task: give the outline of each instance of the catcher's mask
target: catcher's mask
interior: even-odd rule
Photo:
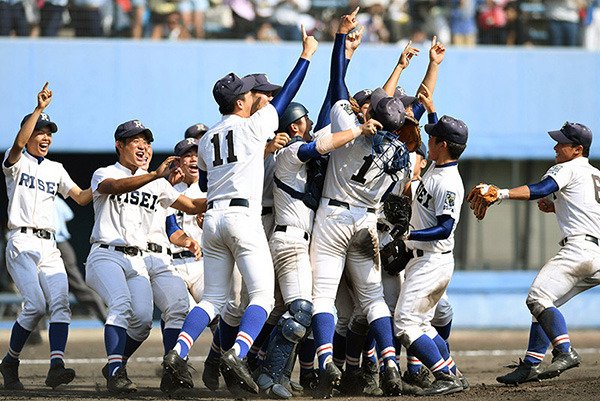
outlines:
[[[377,177],[384,173],[390,175],[394,180],[398,180],[397,173],[405,169],[410,167],[409,152],[406,145],[393,133],[384,130],[380,130],[372,136],[372,154],[373,162],[381,171]]]

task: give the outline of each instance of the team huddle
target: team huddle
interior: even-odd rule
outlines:
[[[160,310],[164,353],[160,389],[167,394],[194,387],[187,354],[207,326],[214,333],[201,378],[210,390],[218,389],[221,376],[234,396],[253,394],[284,399],[300,394],[329,399],[337,391],[347,395],[441,395],[468,390],[470,385],[451,357],[448,342],[454,312],[445,293],[454,270],[454,236],[465,194],[457,162],[467,145],[468,129],[464,121],[445,115],[438,119],[433,100],[438,71],[446,48],[433,38],[426,74],[414,98],[397,85],[402,72],[419,52],[408,43],[384,86],[350,95],[344,78],[363,35],[355,19],[356,11],[342,17],[332,52],[330,82],[315,124],[304,105],[292,101],[303,82],[319,43],[304,32],[300,58],[282,86],[271,84],[265,74],[227,75],[216,82],[212,92],[223,118],[210,128],[201,123],[190,126],[170,157],[150,172],[154,134],[137,119],[120,124],[114,133],[118,163],[95,170],[88,190],[75,185],[61,164],[46,159],[57,126],[44,111],[53,97],[47,83],[38,95],[35,111],[25,117],[12,147],[6,152],[2,166],[8,188],[10,235],[6,251],[8,270],[23,298],[23,309],[12,329],[8,351],[0,366],[5,389],[24,389],[18,374],[19,356],[29,336],[49,306],[50,367],[45,384],[52,388],[72,382],[77,374],[63,362],[71,316],[65,268],[55,244],[51,210],[57,192],[83,205],[93,202],[95,218],[86,265],[86,282],[109,307],[103,333],[108,363],[102,369],[109,393],[120,394],[137,391],[127,369],[127,361],[151,333],[154,305]],[[506,190],[480,183],[466,197],[478,219],[483,219],[488,208],[502,199],[537,200],[541,212],[556,213],[563,236],[559,253],[542,268],[526,299],[533,318],[527,352],[514,371],[497,378],[500,383],[513,384],[552,378],[582,362],[570,342],[564,318],[557,308],[579,293],[600,284],[600,172],[587,162],[593,134],[585,125],[567,122],[559,131],[548,132],[555,141],[556,163],[538,183]],[[421,141],[419,122],[427,111],[427,146]],[[540,365],[551,343],[553,347],[551,364],[545,368]],[[407,365],[403,375],[399,365],[402,346],[406,351]],[[296,360],[300,367],[298,384],[291,379]]]

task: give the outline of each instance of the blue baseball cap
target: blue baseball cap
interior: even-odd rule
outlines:
[[[213,88],[213,96],[218,105],[222,107],[226,106],[232,103],[236,96],[248,92],[253,89],[256,82],[254,76],[246,76],[242,79],[234,73],[230,73],[225,76],[216,82]]]
[[[53,122],[51,120],[48,114],[42,112],[39,117],[38,120],[35,125],[34,130],[38,130],[46,126],[49,126],[50,130],[52,133],[56,133],[58,130],[57,125]],[[20,127],[24,127],[23,126],[27,120],[31,117],[33,113],[28,113],[22,120]]]
[[[399,86],[397,86],[395,90],[394,96],[397,97],[407,96],[407,94],[403,87]]]
[[[119,125],[116,130],[114,136],[115,140],[119,140],[134,136],[143,132],[148,142],[153,142],[154,138],[152,132],[147,128],[138,120],[131,120],[126,122]]]
[[[592,133],[590,129],[586,126],[582,124],[576,123],[571,123],[567,121],[563,125],[560,130],[554,131],[548,131],[549,135],[556,141],[560,143],[574,143],[582,146],[586,148],[590,148],[592,141]]]
[[[356,93],[353,97],[355,99],[359,106],[363,106],[366,101],[370,100],[373,91],[369,89],[365,89]]]
[[[198,140],[194,138],[187,138],[177,143],[174,149],[174,152],[175,156],[181,156],[188,152],[191,149],[198,146]]]
[[[197,136],[202,135],[208,131],[209,127],[204,124],[200,123],[190,126],[185,132],[185,138],[197,138]]]
[[[255,74],[250,74],[245,76],[244,78],[251,77],[255,78],[255,83],[252,89],[253,90],[265,92],[272,92],[281,89],[281,86],[273,84],[270,82],[266,74],[262,73],[257,73]]]
[[[425,124],[425,131],[431,136],[435,136],[459,144],[466,144],[468,137],[468,126],[462,121],[446,115],[443,115],[436,124]]]
[[[386,92],[381,88],[377,88],[371,95],[371,105],[374,119],[378,121],[383,125],[383,129],[387,131],[394,132],[400,129],[404,123],[405,117],[405,107],[399,98],[388,96]]]

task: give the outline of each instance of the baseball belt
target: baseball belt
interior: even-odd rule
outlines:
[[[138,254],[142,255],[143,251],[133,246],[115,246],[104,244],[100,244],[99,248],[110,249],[111,249],[125,254],[131,256],[137,256]]]
[[[584,239],[587,241],[591,242],[598,246],[599,244],[599,239],[593,236],[589,235],[586,234]],[[565,246],[569,240],[569,238],[568,237],[564,237],[559,243],[560,246]]]
[[[341,207],[345,208],[349,210],[350,209],[350,205],[346,202],[339,201],[334,199],[330,199],[328,203],[331,206]],[[373,208],[366,208],[367,213],[375,213],[375,209]]]
[[[420,249],[416,249],[414,250],[409,250],[409,255],[411,255],[411,258],[415,258],[424,256],[424,251]],[[452,252],[450,249],[449,251],[445,251],[440,254],[448,254]]]
[[[194,257],[196,256],[190,251],[180,251],[182,252],[175,253],[172,255],[174,259],[195,258]]]
[[[26,233],[30,232],[34,235],[41,239],[44,239],[49,240],[53,238],[53,233],[47,230],[31,228],[23,227],[19,229],[21,233]]]
[[[235,198],[230,200],[229,205],[230,206],[234,206],[249,207],[249,201],[246,199]],[[208,210],[212,209],[214,205],[212,201],[210,201],[207,206],[207,210]]]
[[[148,243],[147,250],[149,252],[159,253],[163,253],[163,248],[161,245],[153,243]],[[171,255],[171,251],[167,247],[166,252],[169,255]]]
[[[288,231],[288,227],[290,226],[282,225],[276,225],[275,229],[273,230],[276,232],[284,232]],[[308,241],[310,236],[309,235],[307,232],[304,232],[303,236],[305,240],[307,240]],[[293,229],[296,227],[290,227]],[[298,230],[301,230],[299,229],[295,228]]]

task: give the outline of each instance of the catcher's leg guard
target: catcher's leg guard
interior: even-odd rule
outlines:
[[[312,306],[311,302],[299,299],[292,302],[289,306],[288,311],[291,317],[283,318],[279,323],[276,329],[276,335],[270,342],[261,369],[260,373],[256,381],[260,389],[268,395],[286,399],[291,397],[289,377],[290,377],[296,357],[297,345],[305,338],[308,333],[312,319]]]

